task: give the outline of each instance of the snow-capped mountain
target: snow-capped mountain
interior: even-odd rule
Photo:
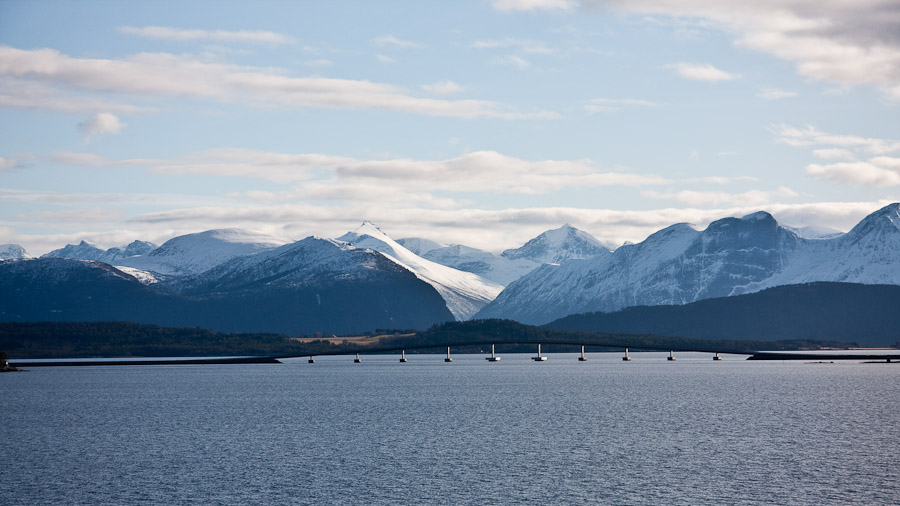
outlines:
[[[584,259],[607,256],[611,253],[609,249],[589,234],[567,224],[559,228],[547,231],[532,239],[520,248],[503,251],[502,256],[510,260],[527,259],[539,264],[552,263],[558,263],[565,260],[576,259]]]
[[[25,248],[18,244],[0,244],[0,261],[9,260],[19,260],[32,258],[32,256],[25,249]]]
[[[342,334],[389,328],[423,328],[454,319],[444,301],[434,288],[379,252],[355,248],[332,240],[310,238],[256,255],[239,257],[202,274],[148,286],[121,270],[106,263],[64,258],[46,258],[0,263],[0,321],[127,321],[179,327],[200,327],[222,331],[278,332],[290,335],[311,335],[317,332]]]
[[[469,318],[497,296],[502,290],[504,286],[472,273],[459,270],[422,258],[389,237],[372,223],[364,222],[359,228],[342,236],[338,240],[351,244],[359,248],[366,248],[378,251],[414,273],[421,279],[432,285],[444,299],[449,309],[457,319],[464,320]]]
[[[426,239],[412,238],[398,240],[398,242],[426,259],[460,270],[473,273],[505,286],[535,269],[543,263],[554,263],[569,259],[608,255],[611,252],[592,236],[569,225],[545,232],[528,242],[520,248],[506,250],[500,255],[462,245],[442,245]]]
[[[511,318],[526,323],[543,323],[571,314],[593,311],[611,311],[639,305],[685,304],[696,300],[755,292],[769,287],[815,281],[838,281],[864,283],[900,284],[900,205],[892,204],[867,217],[848,233],[831,239],[805,239],[778,224],[769,213],[759,212],[740,218],[727,218],[713,222],[702,232],[686,224],[676,224],[653,234],[641,243],[622,246],[611,255],[585,260],[566,261],[558,265],[547,264],[511,284],[501,295],[477,314],[476,318]]]
[[[138,269],[165,276],[181,276],[201,273],[236,257],[257,253],[276,248],[289,242],[285,239],[250,231],[238,229],[217,229],[198,233],[183,235],[171,239],[146,254],[114,260],[114,264]]]
[[[95,260],[110,264],[115,262],[124,258],[141,255],[148,253],[157,247],[155,244],[149,242],[136,240],[126,246],[120,247],[114,247],[107,250],[103,250],[87,242],[82,240],[78,245],[69,244],[64,247],[42,255],[42,258],[66,258],[84,260]]]

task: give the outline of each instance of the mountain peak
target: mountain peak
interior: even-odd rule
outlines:
[[[752,222],[759,221],[775,221],[775,218],[769,213],[765,211],[760,211],[746,215],[741,218],[742,221]]]
[[[501,255],[511,260],[523,258],[540,263],[557,263],[564,260],[592,258],[610,253],[609,249],[591,235],[568,224],[566,224],[558,228],[546,231],[529,241],[520,248],[506,250]]]

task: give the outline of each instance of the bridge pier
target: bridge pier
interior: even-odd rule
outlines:
[[[631,361],[631,358],[628,353],[628,348],[625,348],[625,353],[623,357],[622,358],[623,361]]]
[[[541,344],[538,344],[538,351],[537,356],[533,357],[533,361],[539,362],[546,361],[547,357],[541,355]]]
[[[714,355],[713,360],[715,361],[719,361],[723,360],[719,353],[718,352]]]
[[[667,358],[668,361],[675,361],[676,359],[672,350],[670,350],[670,353],[668,357]]]
[[[450,348],[448,345],[447,350],[447,357],[443,360],[448,363],[449,363],[453,361],[450,355]]]
[[[400,362],[402,363],[406,363],[407,361],[406,357],[405,356],[405,350],[401,350],[401,355]]]
[[[587,359],[585,356],[585,348],[583,344],[581,347],[581,355],[578,359],[578,361],[585,362],[583,361],[587,361]]]
[[[356,356],[354,360],[354,363],[361,363],[361,360],[358,352],[357,351]]]
[[[493,343],[491,346],[491,357],[486,357],[486,361],[487,360],[491,362],[496,362],[500,361],[501,357],[495,355],[495,347]]]
[[[312,364],[315,363],[315,362],[313,358],[314,357],[310,355],[308,361],[308,363]]]

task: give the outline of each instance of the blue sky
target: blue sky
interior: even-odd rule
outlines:
[[[678,221],[704,226],[713,219],[766,209],[790,226],[819,225],[846,230],[867,214],[900,197],[900,2],[871,0],[723,2],[710,0],[670,1],[487,0],[466,2],[148,2],[68,2],[3,0],[0,11],[0,243],[20,243],[35,255],[83,239],[106,248],[139,239],[160,242],[179,234],[236,226],[298,240],[309,235],[335,237],[369,219],[395,238],[417,236],[492,250],[514,247],[545,230],[569,223],[613,244],[636,240]]]

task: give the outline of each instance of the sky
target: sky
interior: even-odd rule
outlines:
[[[569,223],[612,246],[638,241],[671,224],[685,222],[704,228],[711,220],[766,210],[783,224],[848,230],[867,214],[900,199],[900,0],[650,0],[296,1],[96,1],[0,0],[0,243],[19,243],[35,256],[83,239],[105,249],[138,239],[161,243],[174,236],[218,228],[244,228],[295,241],[311,235],[335,238],[369,220],[394,238],[419,237],[494,251],[517,247],[541,232]]]

